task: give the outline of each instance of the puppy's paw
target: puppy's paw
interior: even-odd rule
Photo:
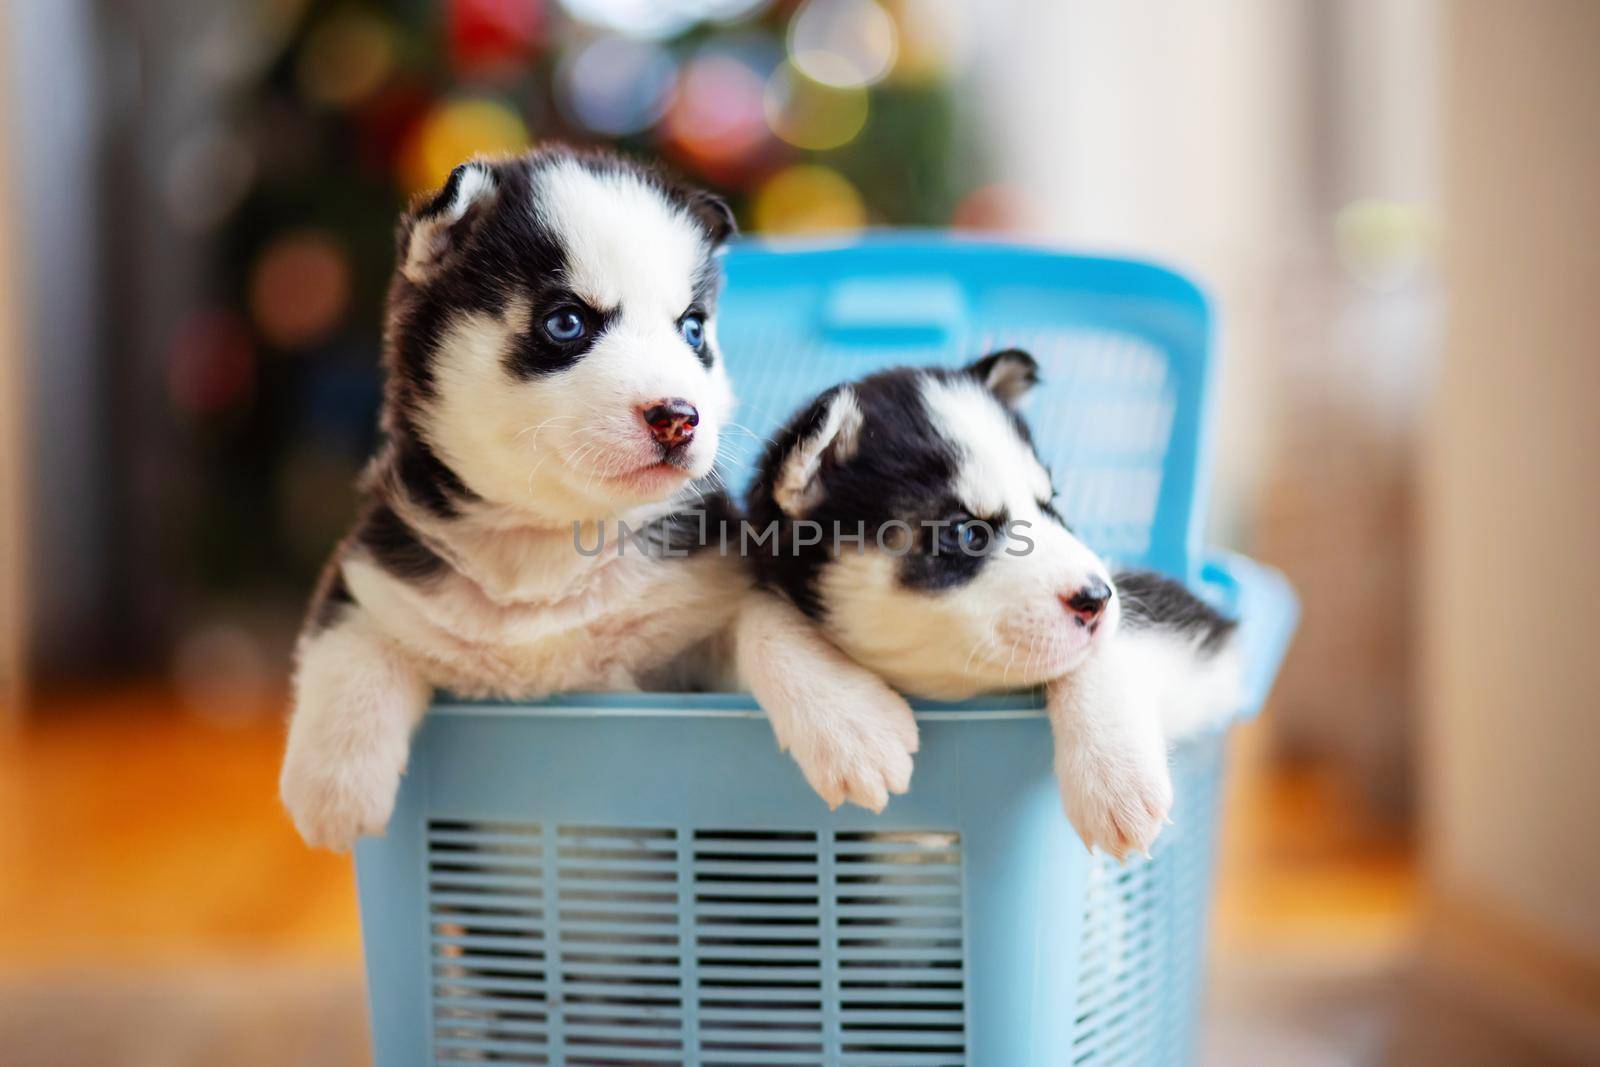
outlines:
[[[916,724],[908,704],[896,695],[887,692],[888,699],[858,705],[831,714],[788,737],[780,737],[780,744],[789,749],[812,788],[834,809],[846,801],[875,812],[882,812],[891,796],[907,793],[913,768],[912,756],[919,744]]]
[[[1121,861],[1132,853],[1147,853],[1168,820],[1173,801],[1173,785],[1165,760],[1116,761],[1091,756],[1058,760],[1058,776],[1067,815],[1088,849],[1101,849]]]
[[[390,820],[399,786],[400,773],[369,762],[351,761],[336,763],[296,757],[293,753],[286,760],[280,779],[280,798],[307,845],[348,852],[359,836],[382,836]]]

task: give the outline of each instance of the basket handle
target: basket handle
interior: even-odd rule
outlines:
[[[967,319],[966,301],[961,287],[946,276],[875,276],[845,279],[832,286],[824,299],[822,331],[829,342],[852,345],[910,346],[944,345]]]
[[[1244,715],[1253,716],[1265,701],[1285,654],[1299,617],[1299,602],[1287,579],[1275,570],[1237,554],[1214,551],[1207,554],[1202,567],[1201,584],[1209,589],[1227,612],[1240,620],[1240,640],[1243,650],[1247,701]]]

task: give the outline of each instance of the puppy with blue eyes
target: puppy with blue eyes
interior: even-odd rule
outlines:
[[[1055,508],[1050,476],[1038,459],[1017,408],[1039,379],[1034,359],[1009,349],[959,369],[896,369],[828,390],[793,419],[768,448],[748,504],[753,527],[778,529],[775,547],[753,555],[760,584],[738,622],[739,669],[812,786],[832,805],[848,800],[876,810],[908,786],[918,736],[911,710],[899,692],[945,700],[1044,685],[1055,745],[1055,767],[1068,816],[1087,844],[1120,856],[1150,848],[1173,802],[1166,753],[1168,740],[1236,711],[1241,689],[1231,623],[1171,580],[1143,572],[1114,573],[1073,534]]]
[[[298,645],[293,714],[280,784],[282,799],[307,842],[339,849],[387,825],[412,734],[436,686],[467,695],[531,698],[562,690],[652,687],[690,651],[725,630],[750,578],[741,560],[698,550],[701,516],[712,522],[728,513],[712,472],[720,435],[733,403],[715,335],[719,272],[713,256],[734,228],[722,202],[616,157],[554,150],[458,167],[444,187],[402,218],[385,326],[383,443],[365,475],[362,517],[328,564]],[[673,553],[643,551],[600,533],[620,522]]]

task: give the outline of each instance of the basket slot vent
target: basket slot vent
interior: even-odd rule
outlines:
[[[427,877],[435,1062],[443,1063],[549,1064],[549,971],[542,835],[539,825],[462,820],[435,820],[427,826]]]
[[[816,832],[696,831],[692,862],[695,963],[700,989],[699,1039],[707,1062],[777,1064],[822,1062],[825,1053],[823,965],[823,846]]]
[[[1091,861],[1085,898],[1071,1062],[1076,1065],[1185,1063],[1193,1054],[1178,1036],[1191,1034],[1201,968],[1193,931],[1202,929],[1208,901],[1217,774],[1190,775],[1180,766],[1178,796],[1185,809],[1174,813],[1175,824],[1164,832],[1148,860],[1131,860],[1125,867],[1103,856]]]
[[[946,832],[819,832],[528,825],[455,819],[429,823],[427,874],[434,1058],[437,1063],[704,1064],[925,1067],[962,1064],[967,1054],[960,839]]]
[[[896,1064],[906,1067],[935,1064],[958,1064],[965,1061],[965,991],[960,849],[959,835],[948,833],[877,832],[837,834],[834,860],[840,1006],[841,1062],[850,1065]]]
[[[1151,1017],[1160,1007],[1169,917],[1161,908],[1169,853],[1176,836],[1176,826],[1160,842],[1153,859],[1132,861],[1126,868],[1104,858],[1092,861],[1085,901],[1085,932],[1081,946],[1079,995],[1075,1013],[1074,1064],[1150,1061],[1155,1052],[1148,1042]]]
[[[670,1063],[684,1060],[685,976],[681,951],[680,834],[673,828],[562,826],[555,834],[555,854],[563,1048],[566,1063]]]

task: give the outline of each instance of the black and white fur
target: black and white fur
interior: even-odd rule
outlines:
[[[809,628],[905,694],[948,699],[1044,684],[1055,737],[1056,767],[1068,813],[1085,842],[1119,855],[1148,848],[1167,816],[1172,798],[1166,741],[1236,708],[1239,673],[1231,646],[1232,625],[1176,582],[1142,571],[1110,575],[1104,563],[1074,536],[1053,505],[1053,487],[1016,409],[1038,380],[1036,362],[1025,353],[1008,349],[960,369],[891,370],[826,392],[791,422],[768,449],[748,506],[754,527],[778,523],[779,546],[755,556],[762,587],[740,621],[740,668],[814,787],[833,804],[845,798],[877,808],[908,784],[916,728],[903,697],[849,675],[842,694],[829,695],[827,677],[815,678],[801,700],[792,694],[793,654],[782,649]],[[1066,602],[1101,581],[1115,588],[1098,617],[1088,624]],[[959,530],[978,519],[987,524],[985,551],[961,550]],[[894,521],[917,531],[908,545],[894,529],[885,551],[874,534]],[[820,523],[826,534],[816,545],[795,534],[802,519]],[[853,536],[865,526],[865,544],[834,543],[835,528]]]
[[[471,162],[456,169],[443,189],[402,218],[386,317],[383,445],[365,475],[363,516],[329,563],[298,645],[293,714],[280,785],[283,800],[307,842],[339,849],[385,828],[408,754],[409,738],[435,686],[465,694],[529,697],[570,689],[639,687],[681,654],[725,629],[749,580],[739,560],[699,551],[680,557],[620,546],[614,524],[599,556],[574,550],[574,522],[593,546],[601,522],[650,529],[657,542],[677,538],[686,508],[724,515],[727,501],[712,489],[718,440],[734,402],[716,343],[717,251],[733,230],[732,216],[721,202],[619,158],[547,149],[508,160]],[[699,413],[691,440],[667,446],[654,436],[641,412],[669,397]]]

